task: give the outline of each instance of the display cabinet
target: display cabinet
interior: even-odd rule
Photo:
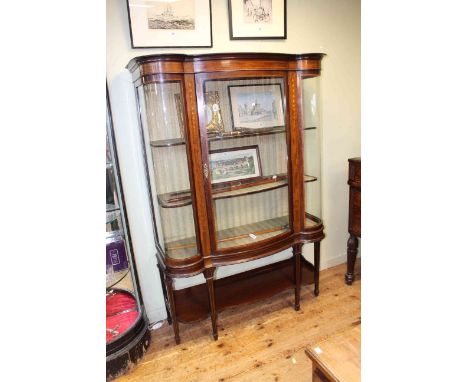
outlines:
[[[130,237],[127,225],[124,200],[120,183],[119,167],[115,147],[109,100],[107,100],[106,167],[106,369],[107,381],[127,371],[132,363],[136,363],[143,355],[148,347],[151,339],[146,316],[142,302],[138,285],[138,277],[133,265],[133,260]]]
[[[300,308],[301,283],[315,283],[315,296],[319,293],[320,242],[324,237],[320,201],[320,140],[319,79],[323,54],[276,54],[224,53],[201,55],[164,54],[138,57],[131,60],[127,66],[132,74],[137,96],[142,137],[156,241],[158,264],[166,286],[168,307],[171,315],[176,341],[180,342],[178,323],[197,320],[207,314],[211,314],[213,337],[217,339],[217,314],[221,309],[272,295],[288,288],[295,289],[295,310]],[[223,279],[216,279],[215,270],[219,267],[251,261],[278,253],[292,247],[292,258]],[[185,290],[173,290],[173,278],[196,276],[203,271],[207,283]],[[302,257],[303,243],[314,243],[314,264],[307,262]]]

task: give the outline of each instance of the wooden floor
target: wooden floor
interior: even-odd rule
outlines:
[[[359,258],[356,267],[356,280],[351,287],[344,283],[345,264],[321,271],[320,294],[317,298],[313,294],[313,286],[302,287],[301,310],[297,312],[293,309],[294,295],[293,290],[284,292],[269,299],[253,304],[227,309],[219,314],[219,341],[213,341],[211,335],[211,323],[209,319],[194,324],[180,324],[181,344],[175,345],[172,329],[166,322],[160,329],[152,331],[152,342],[146,355],[129,373],[117,379],[116,382],[140,381],[189,382],[215,381],[219,382],[236,381],[291,381],[296,382],[311,381],[311,362],[305,354],[304,350],[306,346],[360,323],[360,266]]]

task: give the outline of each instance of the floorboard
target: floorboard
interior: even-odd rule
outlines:
[[[345,284],[346,263],[320,272],[320,295],[316,298],[313,293],[313,285],[302,287],[301,310],[297,312],[293,309],[294,299],[293,290],[283,292],[271,298],[252,304],[227,309],[219,314],[219,341],[213,341],[211,335],[211,323],[209,319],[196,323],[180,325],[181,345],[175,345],[172,329],[166,322],[162,327],[152,332],[152,343],[146,355],[129,373],[117,379],[116,382],[204,382],[253,381],[257,382],[270,381],[311,381],[311,362],[304,353],[305,347],[360,322],[360,264],[358,259],[356,266],[356,280],[351,287]]]

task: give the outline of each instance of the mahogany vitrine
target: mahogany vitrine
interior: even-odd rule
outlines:
[[[196,321],[210,313],[212,322],[213,336],[217,340],[217,313],[223,308],[266,297],[288,288],[295,289],[294,308],[299,311],[301,283],[314,283],[315,296],[319,292],[320,242],[324,237],[321,215],[320,176],[321,147],[319,79],[323,54],[222,53],[201,55],[166,54],[136,57],[127,64],[135,84],[156,241],[158,265],[167,290],[166,300],[177,343],[180,342],[178,322]],[[286,251],[290,256],[275,263],[224,278],[217,278],[215,270],[220,267],[256,260]],[[174,290],[174,278],[187,278],[202,273],[205,278],[204,284],[184,289]],[[303,259],[302,246],[306,243],[314,243],[314,264]]]

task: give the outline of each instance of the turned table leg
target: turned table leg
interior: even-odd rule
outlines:
[[[314,243],[314,292],[315,296],[319,296],[319,281],[320,261],[320,241],[318,241]]]
[[[302,283],[301,276],[301,260],[302,248],[302,244],[298,244],[293,246],[294,267],[294,271],[295,275],[294,274],[295,284],[295,303],[294,307],[297,312],[300,308],[300,301],[301,281]]]
[[[348,240],[347,245],[347,272],[345,276],[345,280],[346,284],[351,285],[353,282],[355,277],[354,273],[354,269],[357,253],[358,244],[358,240],[356,236],[351,234]]]
[[[164,273],[164,278],[168,297],[170,308],[170,312],[173,328],[175,339],[176,344],[180,344],[179,328],[176,313],[173,288],[173,283],[172,279],[169,275],[165,274]]]
[[[213,336],[214,340],[218,340],[217,320],[216,301],[215,296],[214,283],[213,279],[215,268],[209,268],[204,270],[204,274],[207,284],[210,306],[212,326]]]

